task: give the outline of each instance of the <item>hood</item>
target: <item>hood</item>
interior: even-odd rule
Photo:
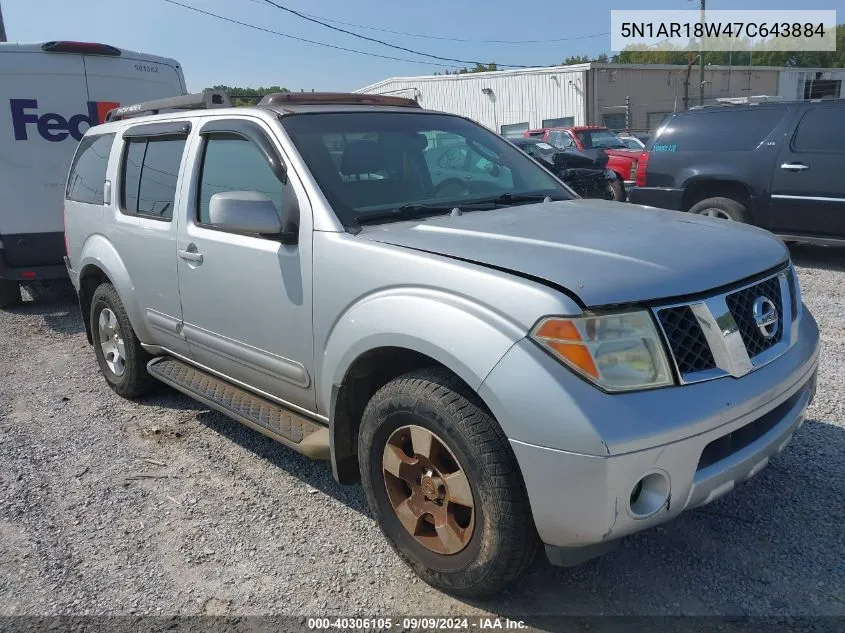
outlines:
[[[364,239],[448,256],[533,277],[567,289],[589,307],[641,302],[699,293],[727,285],[770,269],[788,260],[788,251],[779,239],[764,230],[724,220],[609,201],[579,199],[519,206],[490,211],[467,212],[460,216],[438,216],[421,220],[366,226],[357,236]]]
[[[577,150],[570,149],[557,152],[550,157],[555,168],[560,169],[586,168],[597,169],[602,169],[606,168],[608,161],[608,154],[603,150],[598,149],[588,150]]]

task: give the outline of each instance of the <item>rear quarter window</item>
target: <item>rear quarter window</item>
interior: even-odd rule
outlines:
[[[810,108],[801,120],[793,140],[793,149],[798,152],[836,152],[841,153],[845,151],[845,108],[829,106]]]
[[[104,205],[104,185],[106,178],[108,160],[115,136],[114,133],[84,137],[80,143],[74,158],[69,175],[66,190],[66,199],[82,203],[100,205]]]
[[[651,151],[660,152],[691,151],[747,151],[755,148],[768,137],[788,113],[786,108],[752,109],[743,110],[706,110],[674,117],[668,122],[654,143]]]

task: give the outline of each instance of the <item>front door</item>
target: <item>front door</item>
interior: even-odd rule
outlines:
[[[845,139],[845,108],[842,104],[830,103],[806,109],[789,141],[783,144],[776,163],[772,183],[770,222],[769,229],[779,233],[845,239]]]
[[[268,163],[267,150],[277,153],[270,159],[278,161],[283,154],[266,125],[256,119],[208,120],[200,130],[200,140],[192,155],[191,193],[186,221],[180,229],[178,244],[179,285],[184,317],[183,331],[195,361],[232,380],[306,410],[314,410],[312,313],[311,302],[311,213],[300,182],[289,169],[283,183]],[[209,209],[212,195],[231,191],[259,192],[272,200],[278,212],[295,195],[300,207],[300,243],[287,246],[275,238],[228,231],[210,224]]]

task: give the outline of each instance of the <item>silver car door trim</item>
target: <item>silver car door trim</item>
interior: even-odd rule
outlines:
[[[841,203],[845,202],[845,198],[841,197],[806,196],[789,195],[781,194],[772,194],[771,197],[777,199],[800,200],[806,200],[824,202],[834,202]]]
[[[224,357],[254,370],[260,371],[274,377],[302,388],[308,388],[311,383],[310,375],[302,364],[297,362],[219,335],[191,324],[185,323],[183,327],[183,333],[190,345],[197,345],[207,351]]]

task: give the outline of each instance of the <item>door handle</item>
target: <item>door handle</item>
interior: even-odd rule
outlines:
[[[203,255],[195,251],[187,250],[178,250],[177,252],[179,257],[185,260],[198,263],[202,263],[203,259]]]
[[[780,167],[785,170],[796,171],[802,171],[810,168],[809,166],[799,163],[783,163]]]

